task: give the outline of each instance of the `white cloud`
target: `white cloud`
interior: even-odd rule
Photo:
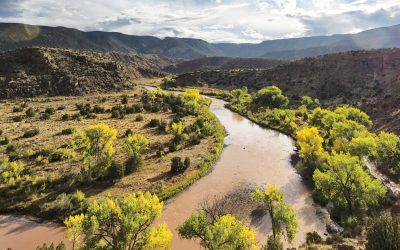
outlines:
[[[23,0],[0,0],[0,22],[20,22],[43,25],[72,27],[85,30],[95,30],[114,31],[139,35],[151,35],[160,37],[171,36],[199,38],[212,42],[259,42],[263,40],[282,38],[297,37],[308,35],[322,35],[353,32],[375,27],[392,25],[400,23],[400,7],[399,0],[251,0],[245,1],[231,0],[137,0]]]

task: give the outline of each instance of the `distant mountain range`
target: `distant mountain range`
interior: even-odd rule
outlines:
[[[156,54],[172,58],[185,59],[194,59],[204,57],[221,57],[266,58],[285,60],[292,60],[332,53],[356,50],[364,50],[386,48],[400,48],[400,25],[373,29],[354,34],[349,34],[326,36],[319,36],[265,41],[257,44],[209,43],[200,39],[167,37],[163,39],[150,36],[141,36],[129,35],[113,32],[106,32],[96,31],[86,32],[71,28],[40,26],[10,23],[0,23],[0,51],[10,50],[15,48],[36,46],[66,48],[106,52],[110,51],[129,52],[135,51],[139,53]]]

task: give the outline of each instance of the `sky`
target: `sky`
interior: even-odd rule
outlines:
[[[87,31],[99,30],[104,31],[114,31],[134,35],[148,35],[163,38],[168,36],[198,38],[211,42],[256,43],[266,40],[321,35],[326,35],[346,33],[355,33],[367,29],[400,24],[400,0],[249,0],[245,1],[231,0],[97,0],[0,0],[0,22],[15,22],[40,25],[69,27]]]

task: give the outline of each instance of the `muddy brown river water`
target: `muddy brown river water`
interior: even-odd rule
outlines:
[[[216,199],[242,186],[262,186],[269,183],[275,184],[282,189],[285,194],[287,203],[298,211],[299,231],[292,246],[297,246],[305,242],[305,234],[310,231],[317,231],[322,235],[325,231],[325,225],[317,215],[310,192],[303,183],[300,177],[290,163],[290,157],[294,152],[294,143],[291,138],[275,131],[262,128],[239,115],[230,111],[224,107],[225,102],[217,99],[212,99],[211,110],[219,119],[226,129],[225,147],[219,159],[214,167],[213,171],[179,194],[166,202],[162,217],[159,222],[167,222],[169,226],[174,232],[174,236],[171,249],[180,250],[200,249],[199,245],[193,240],[181,240],[175,230],[187,218],[206,200]],[[10,247],[14,250],[26,250],[33,249],[42,242],[60,242],[62,238],[62,228],[49,227],[38,224],[24,223],[15,218],[8,217],[8,222],[0,219],[0,250]],[[257,224],[252,226],[257,232],[258,241],[264,243],[271,230],[270,220],[265,216]]]

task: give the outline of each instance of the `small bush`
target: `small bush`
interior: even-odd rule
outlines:
[[[157,119],[151,119],[149,123],[148,122],[148,126],[154,128],[154,127],[158,127],[160,125],[160,121]]]
[[[23,119],[23,117],[21,116],[16,116],[12,118],[14,122],[21,122]]]
[[[20,106],[15,106],[14,105],[13,110],[14,113],[21,112],[23,111],[23,108]]]
[[[82,191],[78,190],[76,190],[76,192],[71,195],[71,201],[75,204],[79,204],[84,202],[85,200],[85,195]]]
[[[40,119],[43,120],[47,120],[51,118],[51,114],[47,113],[41,113],[40,115]]]
[[[184,165],[185,169],[189,168],[191,164],[191,161],[189,157],[186,157],[184,161]]]
[[[323,241],[322,237],[316,232],[315,231],[311,232],[308,232],[306,235],[306,243],[309,244],[319,244],[323,242]]]
[[[113,162],[109,168],[108,169],[108,178],[111,180],[118,180],[124,177],[125,171],[126,171],[125,166],[124,164],[118,164],[114,162]]]
[[[7,145],[10,141],[8,137],[4,137],[4,139],[0,141],[0,145]]]
[[[22,137],[25,138],[30,138],[35,136],[39,134],[39,130],[37,129],[31,129],[33,130],[29,130],[24,133]]]
[[[29,149],[25,150],[22,154],[23,156],[28,158],[33,156],[35,153],[32,149]]]
[[[28,117],[33,117],[37,114],[37,110],[36,110],[31,107],[27,109],[25,113]]]
[[[262,248],[265,250],[282,250],[284,249],[283,245],[280,241],[279,237],[275,237],[271,235],[269,236],[268,237],[267,244]]]
[[[135,121],[140,122],[138,121],[143,121],[144,119],[143,115],[137,115],[135,119]]]
[[[60,148],[51,152],[50,156],[49,157],[49,162],[53,162],[62,161],[75,158],[76,156],[76,152],[67,148]]]
[[[95,113],[88,113],[90,114],[86,115],[86,118],[91,119],[96,119],[97,118],[97,114]]]
[[[64,243],[62,242],[61,241],[58,245],[54,246],[54,243],[51,243],[48,247],[46,243],[42,244],[44,245],[38,246],[37,245],[36,250],[65,250],[67,249]]]
[[[77,132],[77,129],[74,127],[69,127],[64,129],[61,131],[62,136],[63,135],[69,135],[73,134]]]
[[[158,126],[158,130],[161,132],[165,132],[167,128],[168,124],[165,120],[161,120]]]
[[[128,96],[127,95],[123,95],[121,98],[121,104],[128,104]]]
[[[133,133],[132,128],[131,130],[130,128],[126,130],[124,135],[126,136],[124,137],[128,137],[129,135],[133,135]]]
[[[171,168],[170,172],[174,174],[176,174],[183,173],[187,168],[185,162],[186,162],[186,158],[184,163],[181,158],[182,157],[173,157],[171,160]],[[190,164],[190,159],[189,161],[189,166]]]
[[[174,152],[178,150],[178,144],[175,143],[171,143],[169,146],[169,152]]]
[[[15,152],[19,149],[19,145],[14,143],[10,143],[12,144],[8,144],[8,146],[6,148],[6,152],[9,153]]]
[[[125,173],[129,174],[134,172],[138,170],[143,164],[143,159],[138,155],[132,155],[131,158],[130,156],[126,162],[125,169]]]
[[[67,121],[71,119],[71,118],[69,114],[64,114],[61,119],[64,121]]]
[[[165,154],[164,150],[160,149],[162,150],[158,150],[156,153],[156,154],[158,158],[163,158],[161,157],[165,156]]]
[[[55,114],[55,109],[51,107],[47,107],[44,112],[45,113],[51,115]]]
[[[63,105],[61,106],[60,106],[56,109],[60,111],[62,110],[65,110],[67,108]]]
[[[80,113],[76,113],[72,115],[72,119],[79,121],[81,121],[83,119],[81,114]]]
[[[92,112],[98,114],[106,113],[105,112],[105,108],[98,105],[95,105],[93,108]]]

